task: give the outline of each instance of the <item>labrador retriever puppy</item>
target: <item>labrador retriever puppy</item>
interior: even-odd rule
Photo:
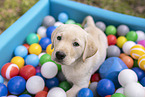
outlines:
[[[108,46],[107,41],[106,35],[100,29],[96,27],[93,19],[91,16],[87,16],[84,20],[83,25],[82,23],[83,27],[85,25],[84,29],[74,24],[65,24],[60,26],[53,31],[51,39],[52,43],[52,48],[54,48],[54,52],[52,54],[52,60],[62,65],[62,71],[68,81],[73,84],[72,88],[65,93],[67,93],[67,97],[76,97],[77,94],[79,90],[83,88],[87,88],[89,86],[89,82],[92,74],[98,69],[105,59],[106,57],[106,50]]]

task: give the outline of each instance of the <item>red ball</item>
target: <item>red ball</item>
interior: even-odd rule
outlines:
[[[100,73],[97,73],[93,74],[91,78],[91,82],[99,82],[100,79],[101,81],[101,78],[99,74]]]
[[[23,44],[23,47],[24,45],[27,49],[28,51],[30,46],[29,44]]]
[[[104,96],[107,97],[111,97],[111,95],[106,95],[108,96]]]
[[[1,70],[1,74],[4,78],[8,79],[12,79],[11,78],[18,75],[19,73],[19,68],[16,64],[10,63],[8,63],[4,65]]]
[[[43,90],[44,91],[48,92],[49,91],[48,87],[45,86]]]
[[[39,92],[34,96],[37,97],[47,97],[47,92],[45,91],[41,91]]]
[[[25,66],[20,69],[20,71],[19,75],[25,79],[26,80],[27,80],[32,76],[36,75],[36,70],[34,66],[30,65],[27,65]]]
[[[107,36],[108,42],[109,47],[111,45],[115,45],[117,42],[116,36],[113,35],[109,35]]]

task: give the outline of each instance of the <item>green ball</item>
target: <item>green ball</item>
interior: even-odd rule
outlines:
[[[51,60],[51,62],[53,62],[57,65],[58,69],[58,71],[61,71],[61,65],[56,63],[56,62]]]
[[[35,33],[31,33],[27,36],[26,41],[29,45],[30,45],[34,43],[38,43],[39,41],[38,37]]]
[[[82,25],[80,23],[76,23],[76,25],[80,26],[82,29]]]
[[[135,31],[131,31],[127,33],[126,36],[127,40],[130,41],[134,41],[135,42],[136,41],[138,37],[136,32]]]
[[[70,19],[71,20],[66,21],[65,24],[75,24],[75,21]]]
[[[41,56],[39,61],[41,65],[42,65],[47,62],[50,62],[51,60],[51,56],[49,54],[45,54]]]
[[[124,97],[126,96],[120,93],[116,93],[111,96],[112,97]]]
[[[111,25],[107,26],[107,27],[105,31],[107,35],[116,35],[117,31],[115,26]]]
[[[71,85],[66,81],[64,81],[60,83],[59,86],[61,88],[65,91],[68,91],[71,87]]]
[[[134,60],[133,68],[134,67],[139,67],[138,64],[138,60]]]

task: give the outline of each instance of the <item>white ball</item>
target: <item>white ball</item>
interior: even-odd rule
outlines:
[[[115,93],[119,93],[124,94],[124,88],[122,87],[120,88],[118,88],[115,92]]]
[[[47,37],[46,32],[47,29],[43,26],[42,26],[38,28],[37,33],[38,34],[39,34],[41,38],[46,37]]]
[[[4,97],[19,97],[14,95],[10,95],[8,96],[1,96]]]
[[[124,95],[127,97],[145,97],[145,91],[143,87],[143,86],[138,83],[132,83],[128,84],[126,87],[125,85],[124,91]]]
[[[53,25],[57,27],[59,26],[64,24],[61,22],[57,22]]]
[[[137,42],[138,42],[145,39],[145,33],[142,31],[136,31],[138,38],[137,37]]]
[[[133,70],[129,69],[125,69],[121,71],[118,76],[118,80],[120,84],[124,87],[128,84],[133,82],[137,82],[138,80],[138,78],[136,74]]]
[[[40,59],[42,55],[46,54],[44,51],[42,54],[41,52],[38,56],[39,60]]]
[[[52,62],[47,62],[43,64],[41,68],[41,73],[43,77],[48,78],[52,78],[56,76],[58,72],[58,68],[56,64]]]
[[[136,43],[132,41],[128,41],[124,43],[122,49],[125,54],[130,55],[130,50]]]
[[[29,78],[26,83],[26,88],[29,93],[34,94],[38,93],[38,92],[43,90],[45,85],[44,80],[39,76],[33,76]]]
[[[47,97],[67,97],[65,91],[62,89],[58,87],[55,87],[53,88],[48,92]]]

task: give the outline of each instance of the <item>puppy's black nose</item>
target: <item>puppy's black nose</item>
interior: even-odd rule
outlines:
[[[58,51],[56,53],[56,58],[59,60],[63,60],[65,57],[66,56],[65,53]]]

